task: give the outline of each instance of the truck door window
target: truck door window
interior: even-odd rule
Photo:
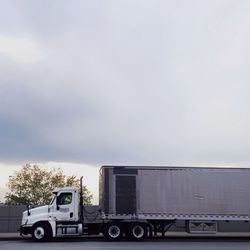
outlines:
[[[57,201],[57,205],[67,205],[72,203],[72,193],[61,193],[58,198]]]

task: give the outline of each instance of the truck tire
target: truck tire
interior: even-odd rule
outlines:
[[[114,222],[112,223],[108,223],[104,226],[103,233],[104,236],[106,240],[113,241],[117,241],[121,239],[123,237],[124,231],[123,227],[121,223]]]
[[[52,231],[50,225],[49,225],[46,223],[38,223],[33,226],[32,235],[32,237],[34,240],[39,242],[46,241],[50,240],[52,236]]]
[[[148,233],[147,225],[143,223],[134,223],[130,225],[129,225],[127,233],[128,237],[132,240],[138,240],[136,241],[143,240],[147,237]]]

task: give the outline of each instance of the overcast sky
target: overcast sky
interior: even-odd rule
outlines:
[[[248,0],[173,1],[141,0],[121,1],[117,0],[107,1],[45,1],[7,1],[1,1],[0,16],[0,161],[4,164],[22,164],[28,162],[65,162],[82,163],[98,166],[104,164],[191,165],[250,166],[250,4]]]

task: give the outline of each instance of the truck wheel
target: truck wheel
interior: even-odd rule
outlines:
[[[35,225],[34,225],[32,233],[32,238],[35,240],[40,242],[49,240],[50,238],[51,240],[52,234],[51,229],[49,225],[45,223],[39,223]]]
[[[147,237],[148,229],[147,231],[147,226],[145,224],[139,223],[134,223],[130,225],[128,229],[128,234],[129,238],[131,238],[133,240],[142,240],[146,238]]]
[[[115,223],[109,223],[104,226],[104,228],[103,233],[106,240],[112,241],[116,241],[120,240],[123,236],[124,231],[121,223],[117,223],[113,222]]]

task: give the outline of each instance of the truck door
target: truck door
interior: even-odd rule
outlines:
[[[56,218],[57,221],[73,221],[75,220],[77,215],[75,213],[75,197],[74,193],[70,192],[62,192],[58,194],[56,200],[56,209],[54,212],[53,217]]]

